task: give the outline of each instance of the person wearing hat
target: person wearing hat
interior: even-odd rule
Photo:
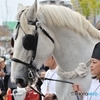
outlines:
[[[12,91],[17,88],[17,85],[11,82],[11,77],[10,79],[11,73],[11,61],[7,63],[6,62],[4,70],[5,74],[4,81],[6,89],[7,92],[8,88],[12,89],[10,90]],[[8,53],[10,54],[10,59],[11,59],[13,55],[13,51],[12,50]],[[12,95],[12,100],[14,100],[14,97]],[[2,57],[3,59],[3,56]],[[5,64],[5,61],[4,62]]]
[[[81,87],[79,86],[81,85],[76,84],[72,85],[74,92],[77,92],[79,94],[80,93],[82,97],[82,100],[100,100],[100,42],[96,44],[93,50],[93,51],[90,61],[90,69],[91,75],[93,75],[91,84],[88,91],[83,91]]]
[[[0,56],[0,100],[4,100],[3,97],[4,96],[6,95],[6,91],[4,81],[5,73],[3,72],[4,66],[5,68],[4,58],[1,58]]]

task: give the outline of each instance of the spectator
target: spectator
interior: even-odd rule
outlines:
[[[92,80],[90,87],[88,91],[84,91],[80,86],[81,85],[75,84],[72,86],[74,91],[80,93],[80,92],[83,93],[87,93],[87,95],[82,95],[82,100],[100,100],[100,42],[96,44],[93,51],[90,61],[91,62],[90,65],[90,70],[92,75],[96,77],[91,78],[93,79]]]
[[[42,79],[44,79],[46,71],[43,69],[42,68],[39,72],[39,75],[42,82],[45,81]]]
[[[45,95],[44,100],[55,100],[53,99],[58,100],[56,95],[55,88],[55,81],[45,80],[44,80],[42,85],[41,88],[41,92]],[[57,75],[56,73],[56,69],[57,65],[53,57],[54,56],[52,56],[48,58],[44,64],[44,66],[48,66],[49,68],[50,69],[46,72],[45,77],[46,78],[56,79]]]
[[[48,66],[44,66],[44,64],[42,64],[42,67],[41,65],[40,70],[44,70],[46,71],[50,68]]]
[[[10,76],[11,74],[11,62],[10,62],[6,64],[5,63],[4,61],[5,66],[5,70],[4,68],[5,73],[4,82],[6,87],[6,91],[9,87],[11,90],[12,91],[17,88],[17,85],[11,82]],[[13,52],[13,51],[8,52],[10,53],[10,58],[12,58]],[[14,98],[12,99],[14,100]]]
[[[0,100],[4,100],[3,97],[4,96],[6,95],[6,91],[4,81],[3,77],[4,78],[5,77],[5,73],[3,72],[4,66],[5,68],[4,59],[0,57]]]

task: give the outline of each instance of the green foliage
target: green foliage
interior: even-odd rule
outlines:
[[[89,4],[88,5],[87,0],[80,0],[80,5],[82,10],[82,14],[86,16],[86,17],[90,15],[90,11]]]
[[[71,0],[71,1],[74,7],[78,12],[82,13],[84,16],[89,17],[90,15],[93,15],[95,16],[100,13],[100,0]],[[77,6],[80,6],[80,8],[78,8],[78,10],[77,10]],[[76,2],[77,2],[77,5],[76,5]],[[79,10],[79,11],[78,11]]]
[[[74,8],[75,8],[75,10],[81,13],[81,9],[77,4],[76,0],[71,0],[72,3]]]

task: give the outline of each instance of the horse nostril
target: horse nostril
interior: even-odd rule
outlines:
[[[25,86],[26,88],[27,84],[25,80],[26,79],[21,78],[17,78],[16,80],[16,84],[17,84],[24,88]]]

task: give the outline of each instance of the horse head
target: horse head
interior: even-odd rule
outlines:
[[[19,4],[18,8],[18,12],[17,17],[18,22],[15,29],[13,38],[12,39],[12,44],[14,48],[14,52],[12,60],[11,68],[12,74],[11,72],[11,77],[12,81],[16,83],[22,87],[26,87],[28,84],[32,84],[32,83],[35,79],[36,75],[36,71],[43,63],[46,59],[48,57],[51,55],[54,49],[54,44],[53,35],[51,36],[42,28],[38,19],[37,15],[38,9],[37,4],[37,0],[35,0],[35,1],[34,5],[30,7],[28,6],[26,6],[26,7],[20,4]]]

